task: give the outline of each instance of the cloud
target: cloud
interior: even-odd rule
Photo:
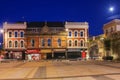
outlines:
[[[118,15],[114,15],[107,18],[107,20],[116,19],[116,18],[120,18],[120,14],[116,14]]]

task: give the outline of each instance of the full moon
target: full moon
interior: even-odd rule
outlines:
[[[114,11],[114,7],[110,7],[109,10],[109,11],[113,12]]]

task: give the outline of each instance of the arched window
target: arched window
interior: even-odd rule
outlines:
[[[77,31],[75,31],[74,34],[75,37],[79,36],[78,35]]]
[[[18,37],[18,32],[15,32],[14,36],[17,37]]]
[[[69,41],[69,47],[73,46],[72,45],[72,41],[70,39]]]
[[[45,46],[45,42],[44,39],[41,39],[41,42],[42,46]]]
[[[58,39],[58,45],[60,48],[61,44],[61,39]]]
[[[21,47],[24,47],[24,41],[21,41]]]
[[[9,41],[9,48],[13,47],[12,46],[12,41]]]
[[[72,36],[72,32],[70,30],[69,32],[69,37],[71,37]]]
[[[24,32],[20,32],[20,37],[24,37]]]
[[[12,32],[9,32],[9,37],[12,37]]]
[[[82,39],[80,42],[80,46],[83,47],[84,45],[84,43]]]
[[[84,37],[84,32],[82,30],[80,33],[80,37]]]
[[[48,39],[48,46],[51,46],[51,39]]]
[[[34,47],[35,45],[35,40],[33,39],[31,39],[31,46]]]
[[[76,39],[74,44],[76,45],[74,46],[78,46],[78,43]]]
[[[15,47],[18,47],[18,43],[19,42],[15,41]]]

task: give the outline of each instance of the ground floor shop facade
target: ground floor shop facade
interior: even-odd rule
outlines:
[[[34,60],[40,60],[45,59],[43,60],[50,59],[69,59],[74,58],[72,59],[77,58],[83,58],[83,52],[85,52],[84,57],[87,58],[89,54],[88,53],[87,49],[85,47],[84,49],[80,48],[69,48],[65,49],[67,48],[57,49],[59,48],[54,49],[50,48],[52,49],[34,49],[20,50],[6,50],[5,55],[7,60],[8,59],[17,59],[24,60],[22,59],[31,60],[29,61]]]

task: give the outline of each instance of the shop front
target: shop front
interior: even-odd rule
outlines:
[[[67,51],[68,58],[81,58],[81,49],[79,48],[68,48]]]
[[[52,49],[41,49],[40,53],[41,51],[41,58],[44,59],[52,59]]]
[[[13,59],[24,60],[25,58],[25,51],[21,51],[13,50],[8,50],[10,51],[5,51],[5,56],[4,54],[5,57],[3,58],[8,59]]]
[[[55,49],[53,50],[54,52],[54,58],[58,59],[62,59],[61,58],[63,59],[66,58],[66,49]]]
[[[27,60],[32,61],[36,60],[34,61],[39,60],[41,59],[40,55],[40,51],[35,49],[36,50],[28,50],[26,51],[27,55]]]

